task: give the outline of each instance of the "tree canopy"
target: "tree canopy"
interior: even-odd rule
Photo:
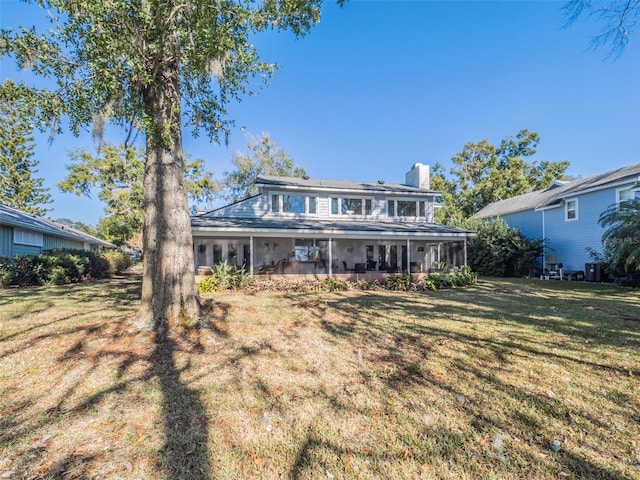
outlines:
[[[37,172],[36,168],[39,162],[34,158],[34,145],[33,126],[25,112],[25,104],[22,100],[0,95],[0,203],[33,214],[42,216],[49,210],[44,206],[52,202],[49,189],[43,186],[44,179],[34,176]],[[6,90],[0,89],[0,93],[11,89],[13,84],[10,80],[5,83]]]
[[[143,187],[145,159],[143,150],[134,146],[116,145],[104,142],[97,148],[96,156],[85,149],[74,150],[69,153],[72,163],[67,165],[68,175],[58,185],[62,191],[90,197],[95,189],[99,199],[103,202],[105,215],[97,226],[97,232],[106,240],[120,246],[125,244],[137,233],[142,232],[143,216]],[[218,186],[211,173],[204,170],[204,160],[199,159],[185,164],[190,200],[194,205],[212,202]]]
[[[322,0],[246,2],[231,0],[142,0],[135,2],[124,0],[81,1],[77,0],[35,0],[45,10],[53,27],[40,33],[34,28],[0,29],[0,55],[11,55],[18,65],[52,81],[55,85],[45,89],[23,84],[11,92],[26,99],[33,110],[33,117],[55,131],[60,129],[62,119],[67,118],[72,131],[77,132],[85,125],[92,124],[98,136],[106,122],[142,129],[146,136],[146,155],[143,187],[144,219],[144,252],[142,298],[138,324],[149,324],[159,341],[165,339],[171,323],[196,326],[202,321],[195,281],[191,231],[182,145],[183,123],[197,136],[202,130],[214,141],[227,134],[232,121],[227,117],[226,104],[250,92],[253,78],[270,79],[276,66],[261,60],[252,40],[256,33],[269,29],[287,29],[298,35],[304,35],[319,19]]]
[[[452,158],[453,166],[448,174],[440,163],[434,166],[431,182],[432,188],[443,192],[444,207],[438,211],[438,220],[451,224],[458,224],[490,203],[547,187],[556,179],[562,179],[569,165],[568,161],[555,162],[549,161],[527,161],[535,152],[540,139],[537,133],[524,129],[512,137],[508,137],[502,140],[499,146],[495,146],[485,139],[479,142],[468,142],[461,151]]]
[[[248,145],[249,153],[237,151],[233,153],[232,163],[236,169],[230,172],[225,170],[221,192],[228,201],[238,201],[258,193],[256,182],[258,176],[262,175],[304,177],[308,174],[304,168],[296,166],[292,158],[271,139],[269,134],[263,133],[260,137],[248,135]]]

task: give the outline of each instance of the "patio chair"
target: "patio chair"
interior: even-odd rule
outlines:
[[[354,273],[354,269],[351,269],[347,267],[347,262],[345,261],[343,261],[344,272],[347,273]]]
[[[282,259],[275,264],[270,266],[264,266],[260,267],[260,273],[267,275],[270,275],[279,273],[280,266],[282,263]]]
[[[356,263],[355,265],[354,272],[360,274],[366,273],[366,264],[364,263]]]

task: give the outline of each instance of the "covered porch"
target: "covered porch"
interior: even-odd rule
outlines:
[[[210,221],[193,231],[195,268],[199,275],[207,275],[213,265],[225,262],[230,265],[245,268],[250,275],[300,275],[315,278],[343,276],[349,279],[386,277],[390,274],[409,272],[413,274],[426,274],[452,267],[467,266],[466,241],[473,232],[435,224],[421,224],[377,223],[365,229],[365,225],[314,225],[309,228],[297,224],[295,228],[278,229],[269,222],[262,222],[259,228],[242,232],[236,221],[224,228],[213,226]]]

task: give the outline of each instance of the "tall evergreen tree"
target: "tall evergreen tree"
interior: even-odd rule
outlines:
[[[47,188],[43,186],[44,179],[34,176],[37,172],[36,167],[39,163],[34,157],[34,144],[33,127],[21,107],[21,102],[13,102],[4,97],[0,97],[0,203],[36,215],[43,215],[49,210],[43,206],[52,201]]]

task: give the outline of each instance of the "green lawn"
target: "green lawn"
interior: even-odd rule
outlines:
[[[424,293],[402,293],[383,291],[328,293],[220,293],[207,297],[215,300],[211,322],[204,330],[184,332],[162,345],[153,345],[148,334],[132,329],[140,291],[139,278],[131,276],[87,285],[0,290],[0,478],[94,479],[332,479],[432,479],[640,479],[640,291],[575,282],[482,279],[471,287]],[[555,439],[558,452],[549,446]]]

